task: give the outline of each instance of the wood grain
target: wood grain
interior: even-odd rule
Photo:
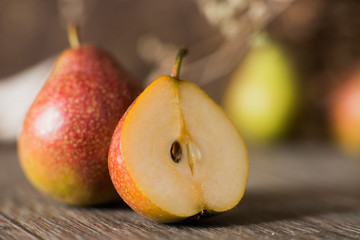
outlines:
[[[260,150],[250,148],[250,174],[248,187],[244,198],[236,208],[228,212],[212,218],[198,222],[167,225],[154,223],[135,213],[121,201],[102,206],[85,208],[68,206],[58,202],[40,193],[31,186],[23,175],[18,162],[15,146],[0,147],[0,239],[230,239],[360,239],[360,161],[352,160],[327,147],[317,147],[291,146]]]

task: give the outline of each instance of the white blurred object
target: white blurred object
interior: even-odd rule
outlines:
[[[16,139],[21,129],[26,114],[29,108],[48,77],[52,69],[52,67],[55,61],[55,57],[45,60],[21,72],[6,78],[0,80],[0,142],[14,142]]]

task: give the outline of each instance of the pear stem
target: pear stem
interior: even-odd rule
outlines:
[[[171,74],[172,77],[176,79],[179,79],[180,75],[180,70],[183,57],[187,54],[188,50],[185,48],[181,48],[178,52]]]
[[[80,46],[80,42],[78,34],[78,26],[74,24],[69,24],[68,27],[68,39],[71,47],[74,48],[78,48]]]

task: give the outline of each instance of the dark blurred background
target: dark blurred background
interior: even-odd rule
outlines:
[[[177,49],[181,46],[187,46],[190,52],[184,63],[182,78],[199,84],[217,102],[222,103],[225,88],[233,72],[246,56],[253,34],[265,30],[286,52],[295,65],[299,76],[302,103],[291,138],[297,141],[331,141],[332,137],[329,115],[329,103],[333,93],[356,66],[360,58],[360,2],[356,0],[303,0],[299,1],[283,0],[229,1],[203,0],[165,1],[155,0],[151,1],[103,0],[76,1],[62,0],[54,1],[32,0],[0,0],[0,91],[0,102],[8,108],[0,108],[0,139],[4,142],[14,142],[14,132],[18,132],[7,127],[1,128],[1,124],[5,125],[8,111],[24,111],[30,104],[40,87],[32,89],[22,105],[16,100],[17,88],[22,86],[20,79],[26,79],[26,75],[18,75],[24,70],[31,69],[48,59],[52,59],[69,46],[67,39],[66,26],[68,22],[73,21],[80,25],[81,41],[95,43],[109,52],[145,85],[158,76],[169,73]],[[9,80],[18,80],[18,85],[9,87]],[[6,89],[7,95],[1,89]]]

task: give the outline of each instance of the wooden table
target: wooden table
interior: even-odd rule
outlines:
[[[151,222],[134,212],[122,202],[103,206],[86,208],[67,206],[41,194],[28,183],[21,171],[14,146],[1,146],[0,154],[0,239],[230,239],[360,239],[360,161],[351,160],[329,147],[323,146],[289,146],[258,150],[254,149],[250,150],[250,164],[251,168],[248,186],[244,198],[236,208],[219,216],[195,223],[165,225]]]

